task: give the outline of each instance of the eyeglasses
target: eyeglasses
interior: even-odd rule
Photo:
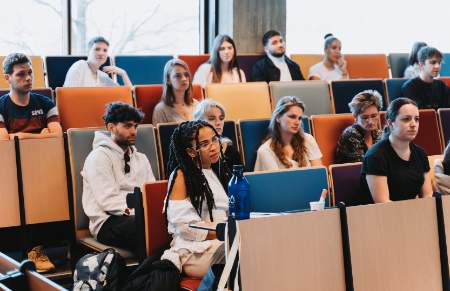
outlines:
[[[212,145],[216,145],[219,143],[220,139],[217,135],[215,135],[210,139],[212,140],[205,140],[200,142],[197,148],[201,150],[202,151],[208,151],[210,150]]]
[[[128,174],[130,171],[130,166],[129,161],[130,163],[130,157],[128,152],[127,150],[124,154],[124,159],[125,163],[124,170],[125,174]]]
[[[360,115],[360,119],[364,121],[366,121],[370,119],[377,119],[379,118],[379,114],[377,113],[373,113],[375,114],[367,115]]]

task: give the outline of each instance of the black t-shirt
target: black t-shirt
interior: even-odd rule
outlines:
[[[420,109],[436,109],[441,108],[450,107],[450,89],[443,81],[438,79],[434,79],[432,83],[428,83],[421,80],[420,77],[416,77],[405,82],[402,87],[402,92],[404,96],[409,98],[415,101]]]
[[[396,201],[400,200],[413,199],[419,194],[424,181],[424,173],[429,172],[430,168],[427,156],[424,150],[418,146],[412,143],[410,145],[411,153],[409,161],[405,161],[399,157],[392,147],[389,139],[384,139],[374,145],[369,149],[364,157],[361,174],[361,179],[362,187],[370,194],[366,179],[366,175],[386,176],[389,190],[389,196],[391,200]]]

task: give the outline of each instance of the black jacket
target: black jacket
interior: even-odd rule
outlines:
[[[255,63],[252,69],[252,76],[251,81],[263,81],[267,82],[274,81],[280,81],[280,71],[274,64],[267,55],[263,58]],[[285,59],[291,75],[292,80],[305,80],[300,69],[299,65],[287,57],[285,55]]]

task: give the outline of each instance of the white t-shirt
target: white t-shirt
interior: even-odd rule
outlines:
[[[292,77],[290,73],[289,69],[286,62],[284,54],[282,57],[275,57],[270,54],[266,54],[269,58],[280,71],[280,80],[278,81],[292,81]]]
[[[119,85],[113,81],[105,72],[98,70],[96,77],[92,72],[86,60],[79,60],[72,65],[68,71],[64,83],[63,87],[95,87],[114,86]]]
[[[213,73],[212,75],[211,68],[212,65],[208,63],[203,63],[197,70],[194,76],[193,80],[193,84],[199,84],[203,88],[208,84],[212,83]],[[221,81],[220,83],[233,83],[246,82],[245,73],[240,69],[241,80],[240,81],[237,68],[233,68],[231,72],[226,72],[222,74]]]
[[[343,75],[341,70],[337,64],[334,64],[334,68],[335,69],[331,70],[324,66],[323,61],[318,63],[317,63],[311,67],[310,68],[308,76],[308,79],[313,76],[314,76],[322,80],[330,81],[339,80],[343,78],[342,74]]]
[[[257,157],[254,170],[256,171],[275,170],[286,169],[287,167],[281,163],[281,162],[273,151],[270,146],[271,142],[271,138],[264,143],[260,146],[257,152]],[[307,133],[304,133],[306,150],[307,150],[307,166],[311,166],[310,161],[315,160],[322,158],[322,154],[313,136]],[[298,162],[288,158],[289,162],[293,165],[292,168],[298,168]]]

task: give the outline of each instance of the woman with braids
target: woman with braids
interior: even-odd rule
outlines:
[[[269,139],[260,146],[257,152],[257,157],[254,171],[273,170],[313,166],[317,166],[322,165],[321,160],[322,155],[316,141],[312,135],[304,133],[301,125],[302,121],[302,115],[305,109],[304,103],[294,96],[286,96],[278,101],[269,125]]]
[[[398,98],[391,102],[388,107],[386,115],[386,124],[383,135],[383,139],[371,147],[367,152],[363,161],[361,173],[362,186],[366,193],[370,193],[372,198],[375,203],[381,203],[400,200],[413,199],[418,196],[423,197],[432,197],[432,189],[429,164],[426,152],[421,148],[413,143],[419,129],[419,111],[417,105],[413,100],[406,98]]]
[[[182,272],[191,277],[203,277],[211,265],[224,262],[224,249],[223,242],[216,240],[216,232],[189,227],[190,224],[202,225],[213,227],[217,224],[226,220],[228,211],[228,198],[220,179],[211,169],[211,165],[220,161],[222,157],[222,151],[219,136],[213,127],[204,121],[190,121],[181,123],[175,130],[171,138],[170,153],[168,165],[168,169],[171,173],[169,180],[168,192],[165,203],[165,211],[168,222],[168,231],[172,236],[171,248],[163,254],[162,259],[170,259]],[[226,163],[220,163],[220,176],[229,173]]]

